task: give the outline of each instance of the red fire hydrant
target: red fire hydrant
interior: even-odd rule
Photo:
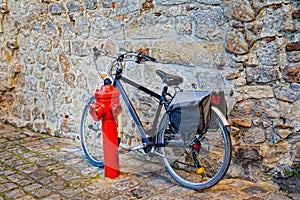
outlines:
[[[95,95],[96,103],[90,106],[90,110],[89,111],[94,120],[98,121],[102,119],[103,143],[104,159],[104,168],[105,176],[110,178],[114,178],[118,177],[120,173],[119,168],[118,142],[117,122],[116,121],[117,116],[121,113],[122,109],[119,98],[120,94],[119,90],[113,87],[110,80],[106,79],[103,86],[95,91]]]

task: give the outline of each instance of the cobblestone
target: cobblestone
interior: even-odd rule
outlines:
[[[0,123],[0,200],[5,199],[31,200],[38,199],[48,200],[69,199],[150,199],[154,200],[159,199],[251,199],[284,199],[300,199],[300,194],[290,194],[280,191],[278,187],[266,182],[256,183],[238,179],[225,179],[213,187],[204,191],[195,191],[182,187],[172,180],[160,162],[155,158],[145,158],[138,152],[127,154],[120,154],[120,167],[121,173],[120,177],[113,179],[106,178],[103,174],[104,170],[91,166],[87,161],[81,149],[80,143],[71,140],[53,137],[44,134],[34,133],[29,133],[11,126]]]

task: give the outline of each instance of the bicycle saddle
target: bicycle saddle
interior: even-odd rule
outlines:
[[[169,74],[161,70],[156,70],[156,72],[160,77],[162,79],[163,83],[166,83],[168,87],[169,86],[177,86],[182,83],[183,83],[183,79],[182,77]]]

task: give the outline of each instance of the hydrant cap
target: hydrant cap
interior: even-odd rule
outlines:
[[[105,99],[119,97],[120,95],[120,94],[119,90],[115,89],[112,85],[102,85],[99,91],[98,89],[95,94],[96,98]]]

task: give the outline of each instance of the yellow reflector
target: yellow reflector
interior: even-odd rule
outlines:
[[[196,172],[198,174],[202,174],[205,170],[205,168],[201,167],[202,168],[198,168]]]

